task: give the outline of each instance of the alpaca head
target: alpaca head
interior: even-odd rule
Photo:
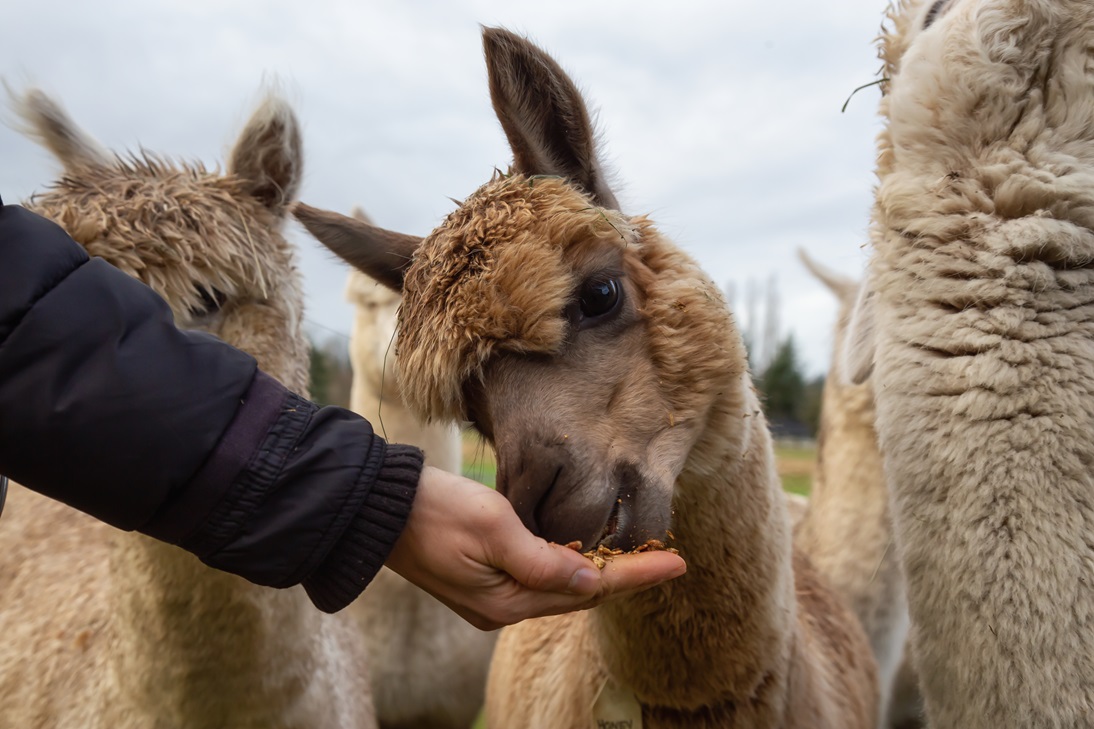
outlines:
[[[848,344],[848,339],[853,336],[862,336],[867,332],[855,319],[856,314],[861,315],[857,305],[862,287],[860,283],[827,267],[811,258],[804,249],[799,249],[798,254],[800,259],[812,275],[836,296],[838,304],[837,318],[833,338],[833,356],[832,365],[829,375],[835,378],[830,382],[841,389],[851,384],[860,384],[868,377],[869,372],[859,370],[870,367],[871,362],[860,363],[842,355],[843,351],[849,347],[853,353],[858,348]],[[846,371],[849,367],[855,370],[852,374]]]
[[[355,307],[355,324],[350,346],[355,377],[362,377],[367,381],[372,392],[381,393],[386,401],[402,399],[397,386],[394,345],[401,294],[359,270],[352,270],[348,276],[345,292],[346,299]],[[355,218],[366,223],[372,222],[360,207],[355,207],[350,214]]]
[[[207,330],[255,356],[262,368],[300,392],[307,387],[307,347],[302,330],[302,295],[291,247],[280,231],[300,184],[302,159],[301,140],[296,118],[286,103],[270,95],[260,105],[233,146],[226,174],[206,171],[200,164],[176,163],[146,152],[128,159],[109,154],[77,126],[59,105],[35,89],[13,101],[28,133],[51,151],[63,165],[64,175],[44,193],[33,196],[29,207],[61,224],[92,256],[99,256],[150,286],[168,301],[180,327]]]
[[[553,541],[626,546],[663,534],[670,524],[674,483],[706,421],[711,402],[744,374],[745,358],[719,291],[688,257],[660,236],[648,220],[624,216],[604,181],[585,104],[573,84],[553,59],[529,42],[504,30],[486,29],[484,39],[492,99],[516,159],[509,174],[498,173],[470,197],[424,240],[389,233],[355,220],[299,205],[295,214],[314,235],[342,257],[403,294],[397,347],[402,390],[408,405],[422,417],[471,421],[494,445],[499,459],[498,485],[531,530]]]
[[[824,405],[822,415],[822,425],[832,417],[837,417],[843,420],[850,414],[861,422],[872,422],[874,417],[873,387],[864,383],[869,373],[856,373],[850,378],[844,368],[850,365],[847,358],[841,356],[841,352],[846,346],[861,286],[858,282],[823,265],[811,258],[803,249],[798,249],[799,257],[812,275],[832,292],[838,303],[837,319],[833,334],[833,357],[825,386]],[[852,380],[859,381],[853,385]]]

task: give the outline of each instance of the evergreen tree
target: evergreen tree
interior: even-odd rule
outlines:
[[[798,415],[805,389],[804,379],[801,373],[792,336],[788,336],[779,345],[773,358],[760,379],[760,389],[765,395],[768,415],[793,419]]]
[[[349,407],[350,391],[352,384],[352,369],[349,359],[347,343],[344,337],[330,337],[320,345],[314,337],[310,337],[310,382],[309,387],[311,399],[321,405],[336,405],[342,407]]]
[[[328,354],[312,340],[309,355],[310,361],[309,372],[310,378],[309,387],[311,399],[321,405],[329,404],[326,394],[331,380],[331,367]]]
[[[815,437],[819,430],[823,391],[825,383],[825,375],[819,375],[805,384],[804,393],[798,413],[799,418],[810,428],[811,432]]]

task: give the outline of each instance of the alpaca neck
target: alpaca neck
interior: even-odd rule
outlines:
[[[811,491],[809,509],[797,531],[796,542],[833,587],[847,598],[869,633],[876,618],[870,614],[874,596],[885,586],[895,589],[897,602],[902,593],[899,568],[893,546],[886,485],[875,426],[871,386],[840,386],[831,380],[839,375],[834,370],[824,391],[816,470]],[[864,594],[870,582],[876,583],[877,589]],[[856,534],[853,542],[846,539],[849,533]]]
[[[794,591],[788,521],[767,427],[749,379],[744,375],[734,388],[728,388],[710,410],[707,423],[675,485],[673,528],[678,549],[689,565],[686,575],[640,594],[605,604],[596,611],[597,629],[608,670],[646,705],[692,709],[733,703],[741,707],[773,686],[782,686],[795,620]]]
[[[840,372],[833,366],[824,390],[816,470],[807,511],[795,533],[795,544],[808,557],[824,580],[842,596],[862,624],[878,665],[882,713],[886,710],[889,692],[902,658],[909,624],[903,576],[893,538],[886,481],[874,421],[872,385],[847,386],[839,383]]]
[[[188,553],[133,533],[118,537],[112,559],[116,648],[112,656],[115,679],[124,698],[118,702],[119,711],[159,717],[164,726],[210,727],[225,726],[290,726],[305,712],[317,720],[314,697],[324,674],[324,658],[331,648],[322,641],[322,615],[310,605],[302,591],[263,589],[236,577],[209,569]],[[333,696],[323,696],[328,706],[317,713],[330,712]],[[314,721],[314,726],[333,725],[329,722]]]
[[[881,457],[874,425],[874,410],[870,385],[842,386],[830,380],[839,376],[834,369],[824,389],[822,404],[822,419],[818,441],[817,467],[810,495],[811,506],[851,504],[858,510],[863,503],[877,504],[879,512],[886,512],[887,499]],[[816,527],[808,515],[802,524]]]

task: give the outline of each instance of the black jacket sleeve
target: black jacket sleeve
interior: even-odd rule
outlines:
[[[352,601],[382,565],[406,521],[423,461],[418,448],[386,444],[361,417],[340,408],[321,408],[291,392],[257,369],[254,359],[209,335],[177,329],[166,303],[150,289],[101,260],[91,258],[56,225],[17,206],[0,204],[0,473],[122,529],[137,530],[189,550],[210,565],[263,585],[286,587],[302,583],[317,607],[332,613]]]

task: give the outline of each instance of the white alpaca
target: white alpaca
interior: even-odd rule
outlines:
[[[487,692],[487,717],[492,727],[586,728],[640,717],[645,727],[871,727],[875,722],[877,693],[874,661],[858,622],[792,548],[787,514],[769,434],[747,371],[745,352],[718,289],[683,252],[657,233],[648,219],[623,216],[603,178],[584,101],[554,60],[525,40],[503,30],[487,29],[484,35],[492,98],[517,160],[511,174],[500,174],[472,195],[418,246],[341,216],[298,205],[295,215],[315,234],[347,259],[404,292],[398,343],[403,393],[419,415],[456,420],[467,416],[495,445],[499,459],[498,486],[528,525],[549,540],[632,547],[672,530],[690,569],[677,580],[582,613],[528,621],[504,630],[496,649]],[[408,261],[385,255],[385,242]]]
[[[861,379],[873,366],[878,428],[907,583],[916,660],[930,726],[981,729],[1090,726],[1094,718],[1094,293],[1094,96],[1091,92],[1094,4],[1077,0],[955,0],[904,3],[894,10],[882,46],[887,88],[880,110],[888,125],[879,138],[878,183],[873,218],[869,289],[860,299],[848,373]]]
[[[189,553],[134,533],[124,533],[30,491],[13,487],[0,529],[0,726],[24,729],[75,727],[91,729],[347,728],[375,727],[362,635],[350,616],[320,614],[300,588],[274,591],[210,569]],[[146,154],[131,161],[107,155],[73,124],[59,107],[36,91],[18,101],[18,109],[32,132],[62,161],[65,176],[29,203],[31,208],[55,220],[89,251],[145,281],[167,299],[181,325],[206,329],[254,355],[262,368],[298,392],[306,392],[308,356],[301,325],[302,297],[291,248],[280,233],[286,210],[299,185],[302,161],[299,128],[290,107],[274,97],[267,98],[245,127],[232,152],[226,174],[208,172],[199,165],[180,165]]]
[[[795,531],[795,544],[804,551],[827,582],[846,599],[864,627],[877,661],[881,693],[880,716],[887,717],[890,693],[902,662],[909,624],[904,584],[893,536],[883,464],[874,424],[874,401],[871,383],[849,384],[841,371],[841,358],[833,356],[823,392],[816,470],[807,510]],[[858,283],[812,260],[803,250],[798,253],[810,272],[836,296],[839,305],[833,340],[834,356],[841,350],[859,287]],[[909,710],[903,697],[901,706],[894,708],[902,720]],[[912,701],[911,714],[918,712],[918,702]]]
[[[372,688],[380,727],[451,729],[468,729],[482,707],[489,664],[497,633],[479,631],[437,600],[385,567],[349,609],[359,620],[369,648]],[[356,309],[350,345],[353,376],[350,407],[370,420],[376,430],[391,442],[414,444],[423,449],[427,464],[454,473],[461,473],[461,440],[458,428],[452,424],[419,422],[405,407],[396,379],[394,343],[400,295],[358,271],[352,271],[347,279],[346,296]],[[364,213],[356,208],[353,215],[365,221]]]

